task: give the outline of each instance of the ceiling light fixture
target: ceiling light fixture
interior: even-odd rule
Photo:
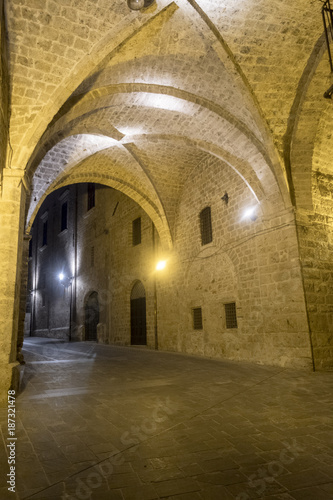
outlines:
[[[153,4],[155,0],[127,0],[127,4],[130,9],[136,11],[141,10],[144,8],[146,8]]]

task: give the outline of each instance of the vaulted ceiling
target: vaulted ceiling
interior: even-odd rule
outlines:
[[[171,245],[177,210],[183,187],[191,172],[210,156],[218,159],[222,168],[236,171],[268,213],[278,199],[281,207],[289,207],[292,202],[305,207],[311,206],[311,172],[315,167],[333,173],[332,154],[332,102],[322,97],[331,80],[320,12],[321,2],[290,1],[232,0],[160,0],[141,12],[130,11],[125,0],[8,0],[6,5],[11,83],[10,140],[12,151],[9,168],[25,170],[27,181],[31,188],[27,217],[28,227],[46,195],[59,186],[81,180],[104,183],[127,193],[144,208]]]

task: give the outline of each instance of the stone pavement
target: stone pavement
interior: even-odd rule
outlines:
[[[220,361],[137,348],[110,346],[93,343],[68,343],[49,339],[27,338],[24,347],[26,363],[22,391],[16,401],[16,484],[17,494],[7,492],[6,481],[9,466],[2,447],[0,459],[1,470],[0,499],[47,499],[150,500],[163,498],[179,500],[215,499],[220,500],[274,499],[287,500],[333,500],[333,373],[315,373],[226,361]],[[7,440],[7,409],[1,409],[2,444]]]

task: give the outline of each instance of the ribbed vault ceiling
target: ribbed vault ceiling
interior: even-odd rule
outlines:
[[[290,203],[286,178],[292,161],[295,176],[300,175],[303,137],[309,137],[307,159],[311,175],[313,157],[319,164],[332,141],[328,139],[332,118],[332,107],[322,99],[328,67],[325,51],[314,57],[314,48],[322,43],[320,6],[302,1],[273,0],[269,2],[246,0],[241,4],[233,0],[178,0],[174,2],[161,0],[141,13],[130,12],[124,0],[106,1],[68,0],[42,2],[38,0],[12,0],[7,6],[12,86],[10,137],[13,153],[10,168],[26,169],[28,181],[31,185],[27,221],[29,225],[46,194],[64,183],[84,178],[94,180],[109,179],[109,185],[119,186],[149,211],[157,227],[167,227],[171,241],[184,184],[194,170],[211,155],[219,159],[221,168],[234,170],[269,213],[271,200],[278,200],[282,208]],[[332,169],[332,156],[326,159],[326,169]],[[311,64],[313,68],[306,79],[303,74]]]

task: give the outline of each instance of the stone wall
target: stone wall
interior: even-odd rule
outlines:
[[[153,226],[151,220],[133,200],[116,190],[96,185],[95,208],[87,211],[87,183],[68,187],[71,194],[70,213],[77,211],[77,264],[73,308],[75,312],[72,339],[85,340],[85,308],[88,296],[97,291],[100,311],[98,333],[98,340],[106,343],[127,345],[131,344],[130,304],[131,290],[137,279],[143,283],[146,293],[147,321],[147,346],[155,347],[154,314],[155,301],[154,286],[156,280],[158,346],[163,349],[211,357],[253,361],[259,363],[312,369],[312,357],[299,256],[294,213],[290,210],[282,210],[277,200],[275,216],[272,205],[268,216],[242,178],[220,160],[211,158],[203,161],[194,169],[186,182],[177,212],[174,248],[166,253],[159,244],[159,240],[153,241]],[[54,284],[53,297],[48,307],[40,308],[39,325],[35,330],[37,335],[68,336],[69,314],[69,288],[59,295],[59,285]],[[51,261],[54,268],[54,283],[58,272],[70,273],[68,266],[73,261],[75,236],[74,223],[69,221],[68,230],[62,235],[55,232]],[[205,245],[201,243],[199,212],[207,206],[211,207],[213,241]],[[62,188],[51,195],[44,203],[35,222],[44,215],[48,203],[54,204],[54,211],[59,214],[59,198],[66,188]],[[132,245],[132,221],[141,216],[142,238],[140,245]],[[227,326],[225,304],[236,303],[237,326],[231,328]],[[193,308],[202,308],[203,328],[193,329]],[[158,272],[153,270],[157,259],[165,259],[167,263],[165,270]],[[47,249],[38,253],[46,255],[40,262],[46,264]],[[253,208],[252,216],[245,216],[247,208]],[[76,188],[78,195],[77,209],[74,204]],[[227,204],[222,198],[227,191],[229,199]],[[59,247],[60,237],[65,242]]]
[[[315,369],[333,369],[333,246],[333,176],[328,173],[317,171],[313,175],[313,199],[314,211],[310,213],[298,212],[298,231],[306,300],[314,354]]]
[[[245,360],[278,365],[311,368],[311,352],[293,211],[285,211],[274,217],[267,218],[244,182],[217,160],[203,162],[189,178],[185,186],[182,201],[179,206],[175,247],[168,271],[158,280],[158,317],[159,345],[163,348],[214,357]],[[199,213],[207,205],[211,206],[212,218],[213,242],[202,247],[200,236]],[[224,314],[224,303],[236,302],[238,328],[227,329]],[[192,307],[202,307],[203,330],[193,330],[191,312]],[[250,206],[256,206],[256,220],[244,217],[244,211]],[[229,196],[228,205],[221,198],[226,190]]]
[[[0,65],[0,171],[1,173],[6,163],[6,157],[8,136],[9,114],[9,84],[8,63],[8,59],[6,41],[6,36],[3,0],[0,0],[0,54],[1,58]]]
[[[145,212],[132,200],[118,191],[105,187],[99,186],[96,190],[96,205],[94,209],[84,215],[85,207],[85,197],[79,197],[82,202],[79,206],[78,245],[79,249],[78,262],[77,301],[77,323],[84,326],[84,312],[85,302],[89,294],[94,291],[98,292],[100,308],[100,323],[105,325],[105,337],[108,343],[128,345],[131,343],[130,328],[130,297],[132,288],[137,279],[143,283],[146,292],[147,322],[147,344],[152,347],[154,342],[153,294],[152,269],[153,265],[152,230],[152,222]],[[141,244],[132,246],[132,221],[141,216]],[[94,255],[94,265],[92,265],[92,247]]]

